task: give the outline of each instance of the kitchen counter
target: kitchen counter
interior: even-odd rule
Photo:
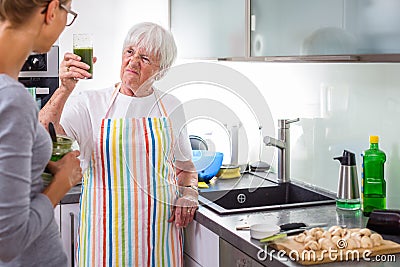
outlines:
[[[316,223],[326,223],[330,226],[337,225],[345,225],[349,228],[362,228],[366,226],[368,217],[363,216],[361,211],[347,211],[337,210],[336,205],[311,206],[309,207],[284,209],[273,211],[257,212],[228,215],[219,215],[205,207],[201,206],[196,214],[195,220],[212,231],[222,238],[265,266],[302,266],[290,260],[288,257],[278,257],[278,253],[273,251],[271,248],[267,248],[268,255],[261,253],[265,249],[265,245],[257,240],[250,238],[250,231],[236,230],[236,226],[245,224],[264,223],[269,223],[278,225],[293,222]],[[254,187],[254,185],[262,186],[269,182],[259,177],[247,175],[235,180],[219,180],[206,191],[230,189],[248,188],[250,184]],[[400,254],[396,254],[396,262],[367,262],[363,261],[359,262],[346,262],[346,265],[369,266],[397,266],[400,261]],[[392,236],[384,235],[384,238],[400,243],[400,236]],[[343,266],[345,262],[324,264],[324,266]],[[271,179],[275,178],[273,174],[263,174],[263,176]],[[313,190],[318,190],[314,186]],[[257,257],[261,255],[261,260]]]
[[[257,254],[264,249],[265,245],[256,240],[251,238],[249,231],[236,231],[236,225],[243,225],[246,221],[248,224],[259,223],[270,223],[279,225],[285,223],[293,222],[316,223],[326,223],[330,226],[335,225],[345,225],[349,228],[354,228],[365,227],[367,220],[360,211],[354,212],[337,211],[335,205],[327,205],[323,206],[312,207],[263,212],[244,214],[230,215],[220,216],[204,207],[200,207],[195,217],[196,221],[203,225],[231,244],[238,248],[254,259],[266,266],[300,266],[286,257],[281,258],[269,248],[266,250],[270,253],[264,261],[258,259]],[[396,262],[388,263],[368,263],[368,266],[397,266],[400,261],[400,254],[396,254]],[[345,264],[367,266],[367,262],[349,262]],[[343,262],[329,264],[328,266],[344,266]],[[390,239],[398,242],[400,241],[393,237]],[[262,253],[260,257],[266,257]],[[389,237],[384,236],[386,240]]]
[[[60,204],[70,204],[79,203],[81,191],[81,184],[74,186],[64,197],[60,202]]]
[[[360,228],[365,227],[368,218],[362,215],[362,211],[345,211],[337,210],[335,205],[312,206],[308,207],[283,209],[271,211],[242,213],[243,214],[220,215],[201,205],[195,214],[195,220],[213,232],[221,238],[233,245],[260,263],[265,266],[302,266],[285,256],[281,257],[274,251],[257,240],[250,238],[250,231],[236,230],[236,226],[245,224],[264,223],[269,223],[278,225],[291,222],[318,223],[327,223],[328,227],[334,225],[345,225],[349,228]],[[218,180],[207,189],[200,189],[203,191],[236,189],[262,186],[269,181],[259,177],[248,174],[236,179]],[[375,257],[371,257],[371,262],[362,261],[360,262],[341,262],[325,264],[323,266],[340,266],[347,265],[383,267],[396,266],[400,263],[400,254],[395,254],[396,262],[373,262]],[[70,201],[79,202],[80,186],[72,189],[61,202],[64,203],[74,203]],[[384,238],[400,243],[400,236],[384,236]],[[263,175],[273,179],[275,174]],[[266,248],[269,254],[264,254]]]

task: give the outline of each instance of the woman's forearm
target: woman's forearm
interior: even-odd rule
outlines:
[[[53,122],[57,133],[61,134],[65,134],[64,130],[60,123],[61,114],[66,102],[72,91],[67,89],[60,86],[54,93],[50,99],[46,104],[39,112],[39,121],[47,130],[49,122]]]
[[[177,172],[178,184],[180,186],[197,186],[198,182],[198,175],[194,165],[192,161],[188,160],[190,161],[176,161]]]
[[[178,161],[176,162],[177,172],[178,184],[180,189],[179,190],[182,196],[189,197],[191,197],[197,200],[198,196],[198,192],[197,188],[198,182],[198,175],[194,165],[192,161]]]

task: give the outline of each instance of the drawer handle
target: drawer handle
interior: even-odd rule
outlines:
[[[75,235],[74,231],[75,227],[75,216],[73,212],[71,212],[69,213],[70,217],[70,237],[71,245],[70,243],[71,249],[71,266],[74,267],[75,259],[74,251],[75,247],[74,241],[75,239]]]

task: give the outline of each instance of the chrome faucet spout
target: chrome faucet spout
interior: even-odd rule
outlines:
[[[283,183],[290,182],[290,130],[289,132],[290,127],[290,123],[299,121],[299,118],[292,120],[286,120],[288,119],[278,121],[279,125],[279,133],[278,135],[279,139],[276,139],[269,136],[265,136],[263,140],[266,146],[273,146],[278,148],[278,182]]]
[[[276,147],[280,149],[284,149],[286,148],[286,144],[280,140],[273,138],[269,136],[265,136],[263,140],[266,146],[272,146]]]

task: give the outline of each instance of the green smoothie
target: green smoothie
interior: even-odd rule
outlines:
[[[81,57],[81,61],[89,65],[90,67],[91,68],[87,71],[92,74],[92,77],[88,78],[91,79],[93,76],[93,48],[91,47],[87,47],[89,48],[75,48],[73,49],[73,53]]]
[[[57,142],[53,142],[53,149],[51,159],[51,161],[57,161],[63,157],[67,153],[72,151],[72,145],[74,141],[73,139],[65,136],[62,136],[58,135],[57,138]]]
[[[64,155],[72,151],[72,146],[74,141],[75,140],[71,138],[66,136],[57,135],[57,142],[53,142],[53,146],[52,155],[50,160],[53,161],[57,161],[61,159]],[[41,174],[44,186],[45,187],[47,187],[51,182],[54,176],[50,173],[45,172]]]

